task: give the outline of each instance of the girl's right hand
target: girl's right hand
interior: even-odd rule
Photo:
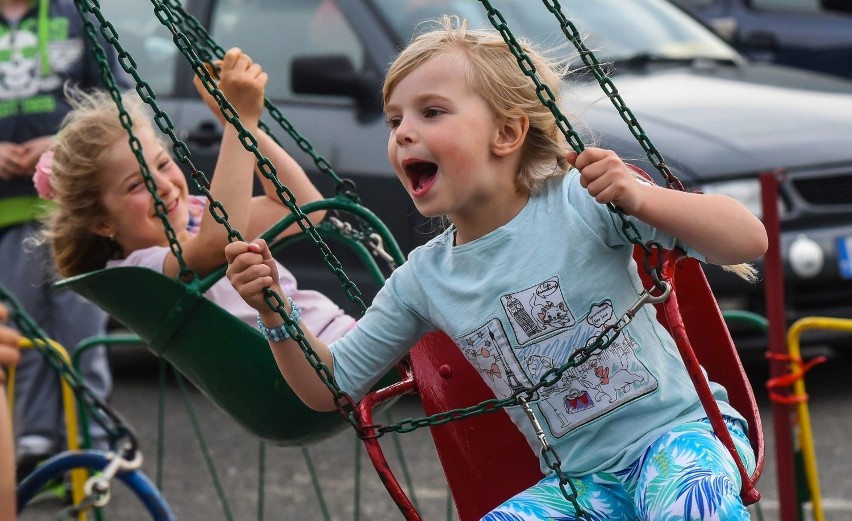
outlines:
[[[269,288],[285,298],[279,284],[279,276],[276,264],[267,244],[263,239],[257,239],[251,243],[241,242],[232,242],[225,247],[225,253],[228,264],[226,275],[237,292],[251,307],[262,313],[270,309],[264,298],[264,290]]]

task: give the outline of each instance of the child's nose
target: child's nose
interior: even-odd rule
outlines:
[[[407,143],[415,142],[416,137],[416,132],[412,123],[407,123],[404,118],[400,123],[396,130],[395,134],[397,141],[400,145]]]
[[[151,174],[153,179],[156,184],[158,194],[162,195],[168,193],[171,189],[171,183],[168,177],[157,171],[152,171]]]

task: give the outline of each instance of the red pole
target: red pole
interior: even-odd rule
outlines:
[[[762,198],[763,220],[768,236],[768,249],[764,258],[765,280],[766,311],[769,324],[768,337],[770,353],[783,356],[788,353],[786,342],[786,316],[784,296],[783,266],[780,245],[780,224],[778,212],[778,189],[780,172],[768,172],[760,175]],[[797,521],[798,515],[791,423],[791,408],[787,405],[773,399],[772,404],[780,517],[780,521]],[[774,378],[789,373],[788,364],[779,357],[773,357],[770,361],[770,376]],[[789,388],[776,390],[781,394],[789,394]]]

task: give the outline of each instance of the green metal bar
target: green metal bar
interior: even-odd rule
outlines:
[[[314,489],[325,521],[331,521],[331,519],[327,505],[319,481],[318,477],[309,452],[306,446],[302,446],[301,449],[302,455],[308,469],[312,484]]]
[[[230,508],[212,458],[204,436],[190,400],[188,394],[184,378],[174,367],[173,373],[177,381],[185,407],[189,416],[204,459],[223,508],[223,511],[228,521],[234,521],[230,509]]]
[[[385,224],[369,209],[342,196],[335,197],[312,202],[301,206],[303,213],[308,214],[315,211],[324,210],[338,210],[354,214],[368,223],[383,239],[385,248],[398,265],[404,263],[405,257],[395,239]],[[268,242],[274,243],[273,239],[286,229],[295,223],[295,217],[290,213],[265,231],[260,237]],[[224,265],[199,281],[197,289],[202,293],[208,289],[224,276],[227,266]]]
[[[266,445],[264,440],[259,440],[258,470],[258,521],[263,521],[264,517],[265,497],[265,477]]]
[[[763,316],[753,312],[742,310],[727,310],[722,312],[723,319],[729,323],[740,323],[748,325],[752,325],[760,329],[764,332],[768,330],[769,322],[767,318]]]

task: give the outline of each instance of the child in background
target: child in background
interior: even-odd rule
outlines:
[[[41,196],[56,203],[44,233],[51,244],[59,274],[67,277],[106,267],[127,266],[149,267],[170,277],[177,277],[180,263],[171,253],[164,229],[120,121],[118,110],[108,93],[95,91],[91,93],[71,92],[74,110],[68,115],[34,180]],[[183,259],[202,278],[225,262],[223,250],[228,241],[227,230],[207,211],[205,198],[190,196],[185,176],[158,138],[137,97],[130,95],[123,98],[149,169],[182,248]],[[279,199],[271,182],[261,176],[265,195],[252,196],[255,156],[241,145],[237,130],[231,125],[225,125],[219,156],[210,185],[211,195],[225,207],[231,227],[253,239],[290,212]],[[268,75],[245,54],[236,48],[228,50],[220,64],[219,86],[238,114],[242,123],[258,140],[258,149],[275,165],[282,182],[287,183],[299,204],[322,198],[299,164],[258,127]],[[355,322],[327,297],[315,291],[298,289],[294,276],[280,265],[284,285],[305,310],[303,318],[331,342],[353,326]],[[224,278],[205,293],[208,298],[252,326],[257,327],[256,313],[241,300]],[[212,110],[224,119],[212,97],[196,81],[196,87]],[[299,229],[296,224],[283,232],[290,235]],[[324,217],[321,211],[309,216],[318,221]]]
[[[500,400],[536,383],[542,367],[560,366],[635,303],[643,288],[619,219],[604,205],[609,202],[621,208],[645,240],[656,240],[667,248],[680,247],[699,260],[720,264],[742,264],[763,254],[768,242],[762,223],[738,202],[725,196],[675,191],[640,181],[613,151],[589,147],[579,154],[570,151],[549,110],[540,103],[534,86],[497,33],[467,30],[467,24],[445,17],[442,28],[417,36],[389,67],[384,84],[384,108],[390,128],[388,155],[395,172],[424,217],[448,216],[450,228],[410,254],[408,261],[393,273],[355,329],[331,345],[314,336],[308,323],[301,326],[314,351],[332,370],[336,384],[356,401],[427,332],[441,330],[451,337]],[[530,402],[561,460],[563,470],[579,489],[578,505],[595,519],[748,519],[748,514],[739,496],[740,477],[733,459],[715,436],[670,334],[657,322],[653,306],[644,306],[611,346],[564,373],[561,379]],[[265,287],[287,295],[265,242],[233,242],[226,247],[229,280],[270,331],[270,345],[283,375],[305,403],[319,410],[334,409],[332,396],[262,296]],[[485,520],[530,520],[575,519],[576,513],[560,489],[558,476],[542,460],[543,480],[486,514]],[[747,469],[753,470],[755,463],[742,416],[728,404],[725,389],[714,383],[712,388]],[[559,94],[562,86],[559,68],[522,41],[542,82]],[[540,444],[527,418],[518,406],[506,410],[534,448]],[[291,302],[286,307],[298,322],[298,307]]]

